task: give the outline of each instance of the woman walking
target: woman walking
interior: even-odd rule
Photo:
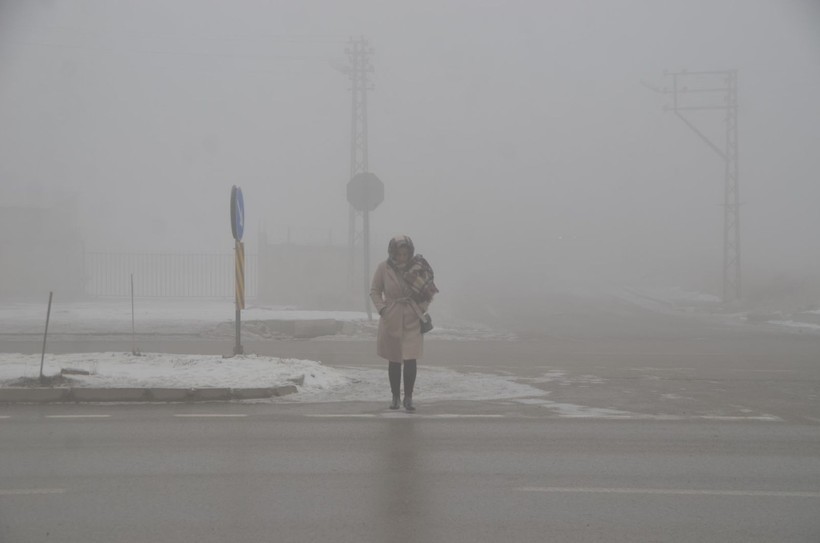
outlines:
[[[417,371],[417,360],[421,358],[423,351],[422,320],[428,321],[429,317],[426,312],[434,294],[438,292],[433,281],[433,271],[422,255],[416,255],[412,241],[408,236],[400,235],[390,240],[388,248],[388,259],[378,265],[373,277],[370,296],[380,316],[377,345],[377,354],[388,361],[388,372],[392,395],[391,409],[399,409],[402,374],[404,378],[404,407],[408,412],[416,411],[413,402],[413,392]]]

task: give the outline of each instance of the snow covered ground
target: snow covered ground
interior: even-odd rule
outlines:
[[[64,355],[46,355],[43,374],[47,376],[57,375],[65,368],[88,371],[91,375],[67,375],[68,385],[76,387],[123,388],[139,387],[188,388],[218,387],[235,388],[270,387],[298,383],[298,393],[286,397],[288,401],[326,402],[339,401],[383,401],[388,393],[386,367],[378,369],[351,367],[332,368],[315,361],[256,356],[224,358],[218,356],[180,355],[149,353],[139,356],[123,353],[87,353]],[[463,373],[431,366],[419,366],[416,395],[426,401],[447,400],[486,400],[521,398],[545,395],[543,391],[529,385],[516,382],[513,377],[476,373]],[[21,378],[35,378],[39,376],[40,355],[0,354],[0,386],[8,386]]]
[[[789,328],[797,329],[803,331],[815,331],[820,332],[820,324],[816,324],[807,322],[792,320],[769,320],[767,324],[772,324]]]
[[[134,310],[134,329],[137,334],[168,334],[226,337],[235,334],[235,309],[232,301],[199,299],[137,299]],[[293,330],[284,324],[302,321],[336,321],[336,334],[322,337],[337,340],[372,340],[376,335],[378,315],[374,321],[368,321],[366,312],[346,311],[323,311],[301,310],[284,306],[249,305],[242,313],[243,336],[259,338],[287,337]],[[65,302],[54,300],[49,326],[49,335],[76,334],[130,335],[132,330],[132,314],[130,300],[118,299]],[[0,302],[0,334],[42,334],[46,321],[47,304]],[[449,317],[432,310],[435,327],[427,339],[469,340],[474,339],[514,339],[513,335],[506,332],[493,330],[483,325]]]
[[[386,369],[327,367],[316,361],[247,356],[224,359],[218,356],[178,355],[152,353],[136,356],[126,353],[93,353],[56,355],[46,353],[44,376],[58,376],[63,369],[83,370],[89,375],[64,375],[62,384],[74,387],[127,388],[139,387],[188,388],[214,387],[227,388],[270,387],[298,383],[299,393],[288,396],[288,401],[382,401],[386,395]],[[152,300],[136,300],[134,315],[136,334],[175,334],[219,337],[234,334],[234,307],[232,302],[215,300]],[[374,341],[379,322],[368,320],[365,312],[307,311],[285,307],[251,306],[242,312],[243,336],[262,338],[286,337],[281,324],[303,321],[335,321],[337,333],[313,340]],[[531,386],[514,382],[512,378],[472,373],[464,374],[441,368],[421,366],[416,393],[427,400],[445,399],[454,400],[513,398],[537,396],[544,393]],[[100,300],[64,303],[54,300],[49,327],[49,335],[131,335],[131,300]],[[0,335],[43,334],[47,308],[45,304],[19,303],[0,303]],[[436,327],[427,337],[432,340],[513,339],[513,335],[496,332],[479,324],[458,321],[434,314]],[[0,352],[0,386],[12,386],[22,380],[39,377],[40,356]]]
[[[686,314],[721,320],[728,323],[757,326],[766,325],[794,332],[820,333],[820,310],[786,311],[759,308],[750,303],[743,302],[727,305],[718,297],[713,295],[689,291],[679,287],[630,287],[622,290],[616,295],[623,300],[651,311],[667,314]]]
[[[263,388],[296,384],[298,392],[277,398],[242,401],[299,403],[364,402],[388,402],[389,388],[386,368],[346,367],[329,367],[315,361],[254,356],[243,356],[227,359],[218,356],[180,355],[148,353],[141,356],[109,352],[45,356],[44,375],[48,377],[59,376],[63,369],[87,371],[88,375],[64,375],[59,386],[105,388]],[[559,386],[603,384],[607,381],[593,375],[572,375],[556,370],[548,371],[539,377],[529,378],[474,372],[458,372],[441,367],[422,365],[419,369],[415,393],[417,399],[423,403],[463,401],[502,401],[507,404],[541,407],[557,416],[568,418],[658,420],[683,420],[692,419],[781,421],[777,416],[744,410],[740,413],[727,413],[721,410],[696,414],[645,413],[612,408],[591,406],[550,400],[550,391],[534,386],[551,384]],[[39,375],[40,355],[0,354],[0,387],[21,386],[20,379],[26,379],[33,385]],[[676,394],[665,394],[667,400],[686,400]]]
[[[225,300],[189,299],[144,299],[136,301],[134,309],[135,329],[137,333],[199,333],[212,329],[221,323],[234,322],[235,315],[234,302]],[[86,333],[109,334],[130,334],[132,329],[132,311],[130,300],[107,299],[103,300],[63,302],[54,300],[48,332],[58,334],[79,334]],[[298,310],[282,306],[250,306],[241,312],[243,321],[313,320],[330,319],[346,322],[362,321],[367,319],[366,313],[343,311],[314,311]],[[43,332],[47,310],[47,304],[21,303],[0,303],[0,332],[8,334]]]

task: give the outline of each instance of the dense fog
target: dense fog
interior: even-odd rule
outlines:
[[[249,251],[254,251],[262,231],[271,242],[347,245],[349,208],[344,196],[350,170],[351,98],[345,50],[349,38],[365,36],[373,48],[373,90],[368,93],[369,164],[385,184],[385,202],[371,214],[373,260],[383,259],[389,237],[408,233],[435,268],[442,299],[452,305],[481,297],[515,304],[533,294],[592,285],[667,285],[721,295],[724,161],[669,110],[671,96],[652,91],[670,87],[663,70],[737,70],[742,259],[746,295],[796,285],[810,296],[820,291],[820,182],[820,92],[820,4],[810,1],[736,0],[540,2],[464,1],[409,2],[262,1],[1,1],[0,6],[0,202],[6,243],[0,258],[13,260],[32,228],[16,229],[9,209],[63,209],[64,217],[42,228],[76,224],[82,242],[77,251],[148,252],[230,252],[233,248],[228,216],[229,191],[234,183],[244,190]],[[710,140],[725,145],[724,111],[694,111],[688,117]],[[44,267],[60,266],[63,256],[43,256]]]

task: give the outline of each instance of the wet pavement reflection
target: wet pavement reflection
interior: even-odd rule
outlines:
[[[425,488],[421,471],[419,432],[418,425],[422,422],[409,415],[405,417],[385,420],[382,430],[379,434],[384,442],[378,445],[379,450],[383,452],[380,469],[376,471],[376,476],[380,478],[376,498],[376,522],[379,528],[379,540],[400,543],[412,543],[430,540],[431,532],[428,524],[431,511],[429,489]]]

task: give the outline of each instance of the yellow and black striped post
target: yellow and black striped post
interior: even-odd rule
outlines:
[[[238,309],[245,309],[245,262],[244,243],[237,241],[236,244],[236,262],[235,266],[236,284],[236,303]]]
[[[245,308],[245,275],[244,273],[245,265],[244,244],[236,239],[235,244],[235,251],[236,255],[235,262],[235,273],[236,279],[235,284],[236,322],[236,343],[234,351],[234,355],[243,354],[243,348],[241,344],[241,310]]]

